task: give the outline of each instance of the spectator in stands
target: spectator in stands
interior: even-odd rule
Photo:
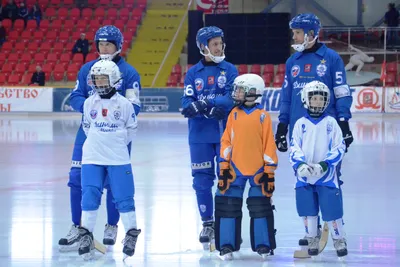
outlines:
[[[85,61],[87,55],[89,51],[89,42],[86,38],[85,32],[80,34],[80,39],[77,40],[72,50],[72,53],[82,53]]]
[[[40,22],[42,17],[42,12],[38,3],[35,3],[32,8],[30,12],[29,19],[33,19],[37,21],[37,25],[38,27],[40,26]]]
[[[0,23],[3,19],[3,7],[0,2]]]
[[[4,6],[3,11],[3,18],[8,18],[14,21],[18,18],[18,7],[14,2],[14,0],[8,0],[6,5]]]
[[[0,19],[0,48],[2,45],[6,40],[6,30],[4,26],[3,27],[2,22]]]
[[[45,74],[42,70],[40,66],[37,66],[36,68],[36,72],[32,74],[31,83],[28,85],[32,85],[43,86],[45,85]]]
[[[399,12],[396,8],[394,3],[389,3],[388,6],[388,10],[385,14],[385,17],[384,22],[387,26],[387,37],[388,45],[396,45],[397,43],[399,31],[395,28],[399,26]]]
[[[26,26],[28,18],[29,13],[27,7],[26,7],[24,2],[22,2],[21,4],[20,2],[19,13],[19,18],[24,20],[25,22],[25,26]]]

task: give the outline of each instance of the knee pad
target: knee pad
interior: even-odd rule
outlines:
[[[215,196],[215,239],[216,249],[220,251],[221,247],[228,244],[233,246],[235,252],[240,249],[241,241],[241,231],[242,211],[242,207],[243,199],[237,197]]]
[[[253,251],[257,251],[257,247],[260,245],[264,245],[268,246],[272,250],[276,248],[276,244],[275,235],[276,231],[274,228],[274,217],[273,210],[274,208],[271,204],[271,199],[263,196],[264,197],[249,197],[247,200],[247,205],[249,212],[251,220],[250,224],[251,246]]]
[[[116,207],[117,209],[120,213],[126,212],[135,211],[135,206],[133,197],[128,199],[120,200],[115,200]]]
[[[97,187],[89,186],[88,187],[84,187],[82,191],[82,210],[89,211],[98,209],[100,205],[102,193]]]
[[[211,190],[214,184],[215,175],[214,174],[196,173],[193,176],[193,188],[196,192],[207,191]]]
[[[69,179],[68,186],[71,187],[81,188],[81,168],[76,168],[72,167],[69,173]]]

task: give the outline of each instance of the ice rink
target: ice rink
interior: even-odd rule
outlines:
[[[122,243],[125,233],[120,221],[117,245],[105,255],[96,253],[96,261],[84,262],[76,252],[62,253],[58,252],[58,239],[66,235],[71,225],[69,201],[68,175],[74,139],[80,120],[79,115],[70,113],[34,114],[10,114],[0,113],[0,121],[0,266],[145,266],[150,267],[233,266],[259,267],[290,266],[369,266],[373,267],[400,266],[400,218],[400,115],[380,114],[356,114],[351,122],[351,127],[355,140],[344,159],[343,168],[345,219],[349,253],[345,261],[338,261],[331,239],[322,255],[315,259],[293,260],[293,252],[297,247],[298,239],[303,236],[303,225],[296,212],[293,184],[294,180],[287,153],[279,153],[280,162],[276,175],[276,189],[273,201],[276,207],[277,248],[274,256],[264,262],[258,255],[251,251],[249,235],[249,215],[245,204],[242,228],[243,243],[241,251],[235,254],[233,262],[221,262],[216,253],[203,253],[198,237],[201,227],[192,183],[187,135],[187,121],[178,115],[162,114],[139,114],[140,125],[132,150],[132,160],[136,191],[135,197],[138,225],[142,230],[137,243],[136,254],[122,263]],[[105,205],[101,205],[95,233],[95,239],[102,241],[106,219]]]

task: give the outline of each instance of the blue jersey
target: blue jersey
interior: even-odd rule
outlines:
[[[76,85],[70,97],[70,103],[73,109],[82,113],[83,113],[83,106],[86,99],[94,93],[93,89],[91,85],[90,68],[100,59],[96,59],[87,63],[83,65],[78,74]],[[116,89],[121,95],[125,96],[126,90],[131,89],[138,92],[141,90],[140,77],[137,71],[122,58],[121,57],[117,63],[116,63],[122,75],[122,82],[118,85]],[[136,115],[140,112],[140,102],[136,102],[138,103],[133,103]],[[136,95],[139,97],[139,94]]]
[[[238,75],[238,71],[234,65],[225,61],[218,64],[214,64],[206,66],[201,61],[189,69],[186,75],[184,83],[184,94],[181,100],[182,107],[185,108],[195,101],[207,99],[210,101],[211,105],[224,108],[226,112],[226,118],[221,121],[214,119],[210,119],[201,114],[200,114],[193,118],[189,118],[188,122],[189,130],[189,143],[220,143],[220,140],[226,125],[228,114],[235,104],[232,98],[233,82]]]
[[[292,55],[286,62],[286,67],[285,80],[282,89],[280,104],[279,122],[290,125],[289,139],[291,138],[294,125],[298,119],[305,115],[306,110],[303,105],[301,99],[301,92],[306,83],[316,80],[320,81],[327,85],[331,92],[329,105],[327,109],[328,114],[337,119],[342,119],[349,120],[351,116],[350,108],[352,103],[352,98],[349,86],[346,81],[346,74],[343,62],[340,56],[333,50],[322,44],[316,52],[307,53],[299,52]]]

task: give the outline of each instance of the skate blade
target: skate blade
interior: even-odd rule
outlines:
[[[269,253],[264,253],[266,254],[261,254],[260,256],[265,262],[267,260],[270,255]]]
[[[79,247],[79,242],[77,242],[71,245],[59,245],[59,252],[67,252],[78,251]]]
[[[94,250],[92,250],[88,253],[82,254],[81,256],[85,261],[89,261],[93,259],[94,259]]]
[[[233,259],[233,253],[227,253],[227,254],[220,256],[222,255],[218,255],[221,260],[226,261],[232,261]]]
[[[107,250],[107,247],[105,246],[95,239],[93,240],[94,242],[94,248],[99,252],[103,254],[106,254]]]
[[[210,243],[209,246],[209,250],[210,252],[214,252],[216,249],[215,242],[214,238]]]

